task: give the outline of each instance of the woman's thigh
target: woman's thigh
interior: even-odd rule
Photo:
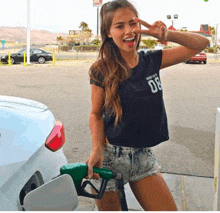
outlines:
[[[154,175],[148,176],[140,180],[132,182],[130,182],[130,186],[135,196],[142,207],[145,211],[177,211],[177,208],[175,202],[171,193],[162,175],[160,173]]]
[[[99,211],[121,211],[121,207],[119,198],[118,193],[117,191],[108,191],[104,193],[101,199],[96,199],[96,204]],[[92,189],[93,194],[96,194],[96,192]]]

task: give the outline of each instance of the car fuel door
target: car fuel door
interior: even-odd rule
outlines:
[[[75,209],[78,205],[78,197],[74,183],[70,175],[65,174],[54,179],[27,194],[24,199],[24,203],[23,207],[25,211],[71,211]]]

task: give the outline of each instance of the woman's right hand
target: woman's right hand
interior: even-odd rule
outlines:
[[[102,164],[104,159],[104,147],[100,147],[93,149],[89,157],[86,162],[87,165],[88,163],[88,176],[85,178],[94,179],[99,179],[99,175],[95,173],[93,173],[93,167],[99,167],[97,168],[101,167]]]

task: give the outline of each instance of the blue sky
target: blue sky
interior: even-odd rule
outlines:
[[[178,14],[179,18],[174,23],[174,27],[180,29],[183,27],[187,27],[189,31],[195,30],[199,30],[201,24],[208,24],[215,27],[217,23],[220,23],[220,14],[219,10],[220,6],[220,0],[209,0],[206,2],[203,0],[131,0],[138,10],[141,18],[151,24],[158,20],[162,21],[169,27],[172,23],[167,19],[167,15],[171,15]],[[97,8],[93,7],[93,0],[30,0],[31,4],[31,29],[41,29],[48,30],[52,32],[62,32],[67,33],[71,30],[77,30],[81,21],[87,22],[89,24],[89,28],[92,29],[95,35],[97,31]],[[9,0],[11,1],[0,0],[1,5],[0,8],[0,26],[23,27],[27,27],[27,0]],[[103,0],[104,3],[109,0]],[[219,26],[219,33],[220,31],[220,24]]]

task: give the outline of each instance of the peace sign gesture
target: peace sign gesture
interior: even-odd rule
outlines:
[[[148,28],[148,30],[144,30],[135,28],[135,29],[132,31],[137,33],[146,34],[152,36],[156,38],[160,41],[165,41],[167,38],[167,28],[165,24],[161,21],[157,21],[152,25],[151,25],[144,21],[136,17],[133,17],[134,21]]]

